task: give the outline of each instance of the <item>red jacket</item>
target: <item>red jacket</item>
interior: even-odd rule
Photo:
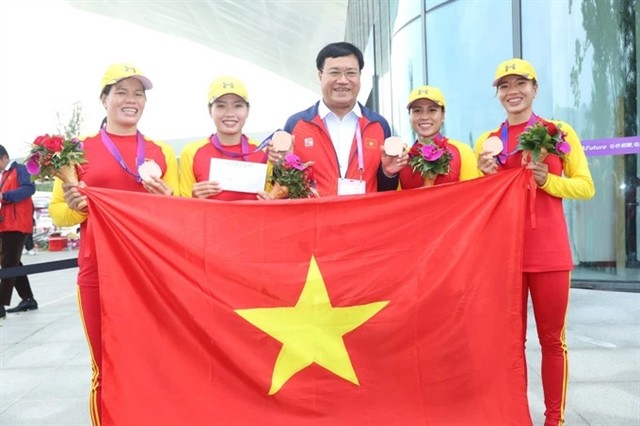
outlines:
[[[316,188],[321,196],[337,195],[337,183],[340,176],[337,157],[330,135],[324,123],[318,114],[318,102],[307,110],[299,112],[288,119],[284,129],[295,136],[294,145],[294,153],[300,157],[302,162],[315,161],[312,167],[313,175],[316,180]],[[363,179],[366,183],[366,192],[374,192],[380,190],[395,189],[397,185],[397,180],[389,182],[378,182],[385,179],[380,168],[381,148],[386,138],[390,136],[390,129],[386,120],[381,116],[365,107],[360,105],[362,113],[359,123],[362,134],[364,169]],[[355,136],[352,144],[347,174],[342,178],[359,179],[358,163]]]
[[[0,186],[1,202],[0,215],[2,219],[0,222],[0,232],[16,231],[28,234],[33,233],[33,218],[34,208],[32,200],[32,196],[35,192],[35,187],[25,166],[16,162],[12,162],[9,169],[4,171],[0,180]]]

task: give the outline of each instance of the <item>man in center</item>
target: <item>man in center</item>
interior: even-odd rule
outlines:
[[[317,55],[316,62],[322,93],[322,99],[306,110],[294,114],[287,120],[284,130],[294,135],[293,152],[299,156],[302,162],[314,161],[313,170],[319,196],[362,194],[372,192],[397,189],[398,181],[397,174],[407,163],[408,157],[405,152],[398,156],[387,156],[382,149],[385,139],[391,135],[389,125],[383,117],[359,103],[357,99],[361,85],[360,80],[364,62],[362,52],[355,46],[346,42],[336,42],[325,46]]]

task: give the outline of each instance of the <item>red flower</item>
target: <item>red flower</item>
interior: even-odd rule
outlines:
[[[58,136],[54,136],[47,139],[43,142],[43,146],[49,151],[54,152],[58,152],[62,151],[64,141],[62,137]]]
[[[543,124],[547,131],[550,136],[555,136],[558,132],[557,126],[553,123],[552,122],[544,121]]]
[[[38,136],[33,143],[33,145],[39,146],[43,146],[45,142],[46,141],[50,138],[49,134],[45,134],[45,135]]]

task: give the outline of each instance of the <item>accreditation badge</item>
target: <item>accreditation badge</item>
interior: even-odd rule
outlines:
[[[338,195],[354,195],[365,194],[366,188],[365,181],[361,180],[340,178],[338,180]]]

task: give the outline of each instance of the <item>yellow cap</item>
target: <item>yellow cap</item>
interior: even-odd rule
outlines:
[[[407,108],[410,108],[413,102],[419,99],[428,99],[434,102],[438,105],[444,108],[445,106],[445,99],[443,94],[441,90],[435,87],[429,86],[421,86],[414,89],[410,94],[408,99]]]
[[[208,100],[209,98],[209,104],[213,103],[218,97],[228,94],[234,94],[242,98],[245,102],[249,103],[248,94],[246,87],[243,82],[236,78],[231,76],[224,76],[218,78],[211,82],[209,89]]]
[[[499,64],[496,70],[493,83],[493,86],[497,86],[500,79],[508,75],[519,75],[530,80],[536,79],[536,73],[534,68],[531,63],[525,60],[517,58],[513,58]]]
[[[142,84],[145,90],[152,89],[153,85],[149,79],[143,75],[140,69],[130,64],[125,64],[122,63],[118,64],[113,64],[109,66],[102,78],[101,91],[102,92],[106,86],[114,84],[124,79],[131,77],[138,79]]]

